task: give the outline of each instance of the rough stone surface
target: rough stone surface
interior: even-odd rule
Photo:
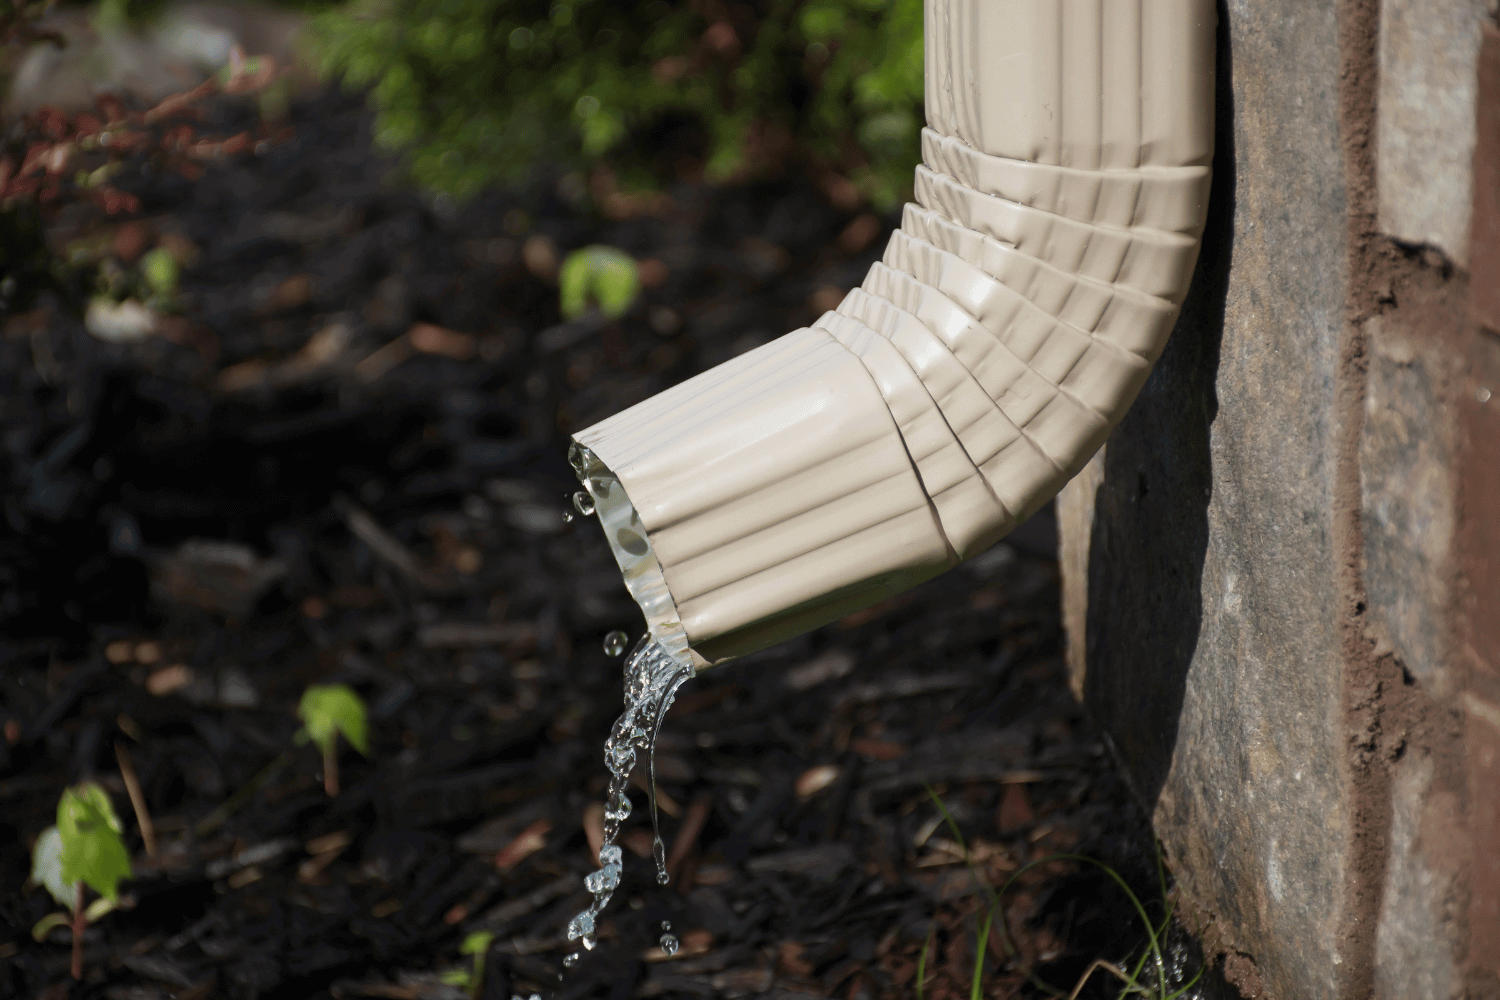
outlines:
[[[1377,176],[1380,193],[1379,218],[1383,232],[1409,243],[1435,245],[1462,267],[1468,263],[1471,201],[1471,164],[1475,140],[1476,66],[1483,23],[1494,7],[1493,0],[1381,0]]]
[[[1457,1000],[1465,994],[1459,943],[1463,914],[1456,901],[1462,898],[1457,859],[1444,849],[1461,820],[1459,796],[1440,787],[1432,760],[1419,750],[1395,763],[1391,789],[1392,809],[1386,882],[1377,926],[1374,979],[1379,1000]]]
[[[1443,386],[1453,378],[1441,355],[1398,323],[1379,315],[1366,323],[1369,360],[1360,459],[1366,591],[1370,609],[1370,629],[1379,655],[1392,650],[1430,697],[1445,703],[1462,684],[1453,672],[1452,641],[1447,624],[1453,598],[1454,572],[1450,557],[1455,531],[1455,449],[1448,423],[1431,419],[1443,409]]]
[[[1086,702],[1103,724],[1143,797],[1156,803],[1156,822],[1190,903],[1216,921],[1228,947],[1252,957],[1268,995],[1283,998],[1337,998],[1345,973],[1341,948],[1351,831],[1342,723],[1342,661],[1335,627],[1337,585],[1332,536],[1335,386],[1345,290],[1346,198],[1336,103],[1340,64],[1333,4],[1242,2],[1221,9],[1218,140],[1210,218],[1194,286],[1169,345],[1142,395],[1108,443],[1091,519],[1076,496],[1061,503],[1065,540],[1088,524],[1088,594],[1070,574],[1070,601],[1086,600],[1088,672],[1082,679]]]
[[[1461,445],[1453,395],[1463,395],[1463,353],[1453,343],[1464,326],[1460,300],[1435,288],[1407,287],[1396,297],[1400,304],[1364,323],[1367,363],[1359,465],[1367,629],[1377,657],[1390,656],[1403,667],[1403,691],[1391,695],[1384,725],[1400,730],[1400,753],[1389,765],[1389,826],[1382,897],[1376,925],[1373,975],[1376,997],[1393,999],[1417,996],[1447,1000],[1465,995],[1463,942],[1467,934],[1467,864],[1472,851],[1467,823],[1459,703],[1467,681],[1455,614],[1462,581],[1454,558],[1460,511]]]

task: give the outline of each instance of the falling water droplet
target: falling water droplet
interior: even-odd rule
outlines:
[[[659,947],[666,956],[671,957],[679,950],[679,941],[675,936],[669,933],[664,933],[659,940]]]
[[[694,673],[691,665],[680,661],[655,641],[645,636],[625,660],[625,710],[617,720],[605,745],[604,758],[611,777],[607,788],[603,843],[599,852],[600,869],[585,881],[594,901],[570,921],[566,935],[590,951],[596,946],[595,919],[608,903],[619,885],[622,868],[622,851],[616,842],[623,820],[630,814],[631,806],[626,788],[639,754],[650,763],[653,758],[657,733],[679,687]],[[654,768],[648,769],[653,831],[658,831],[654,789]],[[658,835],[654,850],[660,882],[665,885],[664,856]],[[605,651],[616,656],[614,633],[606,641]],[[619,632],[621,651],[628,637]]]
[[[565,523],[571,523],[575,519],[573,513],[568,510],[563,510],[563,519]]]
[[[612,657],[617,657],[623,654],[626,650],[629,640],[628,634],[621,630],[613,630],[606,635],[604,639],[603,648],[606,655]]]
[[[665,886],[670,882],[670,874],[664,870],[660,870],[657,874],[656,878],[657,884]]]
[[[663,932],[667,932],[671,931],[671,922],[668,920],[662,920],[660,926],[660,927]]]
[[[593,498],[588,493],[581,491],[573,493],[573,504],[578,513],[587,516],[592,515],[595,511],[595,504]]]
[[[570,968],[576,965],[580,959],[580,952],[574,952],[569,954],[565,957],[563,962],[564,966]]]

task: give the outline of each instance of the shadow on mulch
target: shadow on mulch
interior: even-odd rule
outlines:
[[[1026,861],[1067,849],[1116,865],[1147,900],[1158,897],[1149,830],[1065,686],[1055,564],[1045,520],[957,571],[808,636],[704,674],[683,690],[661,736],[657,765],[673,884],[654,884],[642,792],[625,837],[627,869],[592,952],[559,984],[566,921],[587,902],[588,834],[606,780],[600,748],[620,704],[620,662],[602,653],[603,635],[642,624],[592,523],[565,521],[567,433],[813,318],[862,277],[893,222],[838,213],[801,180],[724,190],[681,184],[647,214],[605,220],[575,177],[454,209],[384,184],[360,101],[330,93],[295,104],[288,128],[256,158],[218,166],[197,182],[150,176],[131,187],[145,206],[136,229],[79,215],[58,220],[52,245],[168,245],[194,259],[183,278],[186,321],[137,346],[100,342],[54,292],[6,323],[0,349],[5,518],[0,527],[0,878],[13,889],[0,896],[0,995],[58,997],[462,997],[442,980],[467,932],[493,931],[482,996],[647,997],[908,997],[930,931],[927,997],[968,996],[981,896],[923,787],[936,789],[961,826],[979,870],[996,885]],[[44,890],[24,889],[30,841],[51,821],[62,787],[89,777],[113,793],[136,858],[131,904],[87,931],[84,983],[71,984],[66,930],[36,944],[29,928],[52,907]],[[1130,904],[1093,869],[1056,861],[1023,879],[1004,911],[1024,958],[1065,991],[1095,957],[1122,961],[1145,941]],[[560,322],[551,274],[565,250],[598,241],[647,259],[648,292],[623,320]],[[325,796],[315,749],[293,746],[297,697],[312,682],[352,684],[371,706],[372,757],[343,754],[341,795]],[[159,846],[146,858],[116,761],[117,745],[132,754]],[[985,997],[1036,996],[992,938]],[[684,943],[672,962],[652,949],[667,919]],[[1174,975],[1194,967],[1196,945],[1173,933]],[[213,113],[245,128],[243,105],[217,104]],[[1118,992],[1098,978],[1084,996]]]

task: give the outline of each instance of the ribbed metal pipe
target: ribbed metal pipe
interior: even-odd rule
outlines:
[[[926,116],[913,205],[861,286],[810,328],[794,331],[578,433],[580,471],[596,499],[609,540],[654,633],[702,667],[779,642],[917,584],[987,548],[1048,501],[1094,454],[1136,395],[1165,344],[1193,271],[1207,205],[1212,138],[1214,12],[1211,0],[928,0],[925,21]]]

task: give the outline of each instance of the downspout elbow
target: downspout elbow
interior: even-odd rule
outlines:
[[[1211,0],[1147,0],[1126,4],[928,0],[925,17],[926,119],[914,197],[882,258],[834,312],[577,433],[570,458],[594,500],[614,556],[656,640],[700,669],[775,644],[920,583],[986,549],[1048,501],[1092,457],[1142,386],[1163,347],[1192,274],[1206,213],[1211,153],[1214,12]]]

